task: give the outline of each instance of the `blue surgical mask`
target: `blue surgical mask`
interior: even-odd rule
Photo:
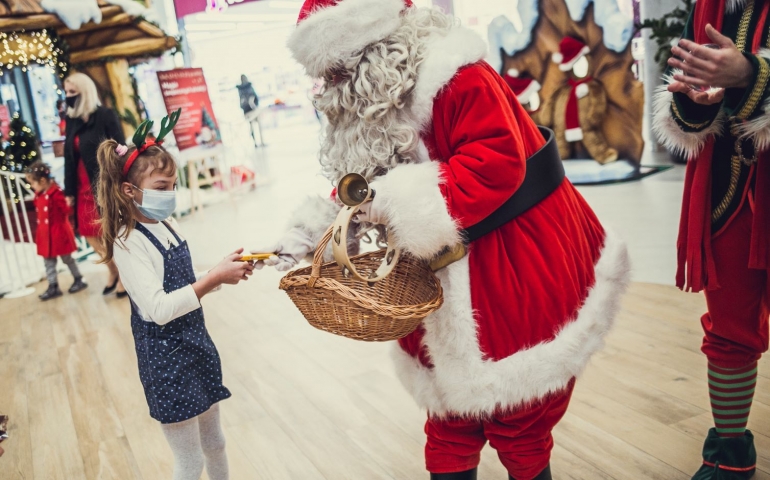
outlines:
[[[142,190],[135,186],[133,187],[143,193],[143,197],[142,206],[134,202],[139,211],[146,217],[154,220],[161,221],[165,220],[173,214],[176,208],[176,191],[163,191],[147,189]]]

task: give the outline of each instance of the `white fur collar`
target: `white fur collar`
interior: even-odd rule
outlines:
[[[436,96],[452,79],[461,67],[475,63],[485,58],[487,51],[486,45],[482,38],[470,30],[462,27],[455,27],[446,34],[438,37],[429,44],[425,59],[420,66],[411,105],[409,109],[417,131],[422,131],[430,122],[432,115],[433,102]]]

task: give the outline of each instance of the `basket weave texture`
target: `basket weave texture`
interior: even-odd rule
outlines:
[[[318,329],[353,339],[365,341],[386,341],[399,339],[413,332],[425,317],[439,308],[443,302],[443,292],[439,281],[427,264],[408,255],[402,255],[392,273],[382,280],[372,283],[359,280],[351,275],[345,275],[342,268],[333,262],[323,264],[323,253],[332,236],[331,227],[319,244],[316,250],[312,266],[292,271],[281,279],[280,288],[285,291],[310,324]],[[385,254],[385,249],[351,257],[357,270],[363,274],[373,272],[379,267]]]

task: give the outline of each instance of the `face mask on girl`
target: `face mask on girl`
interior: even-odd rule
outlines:
[[[146,217],[157,221],[161,221],[165,220],[173,214],[176,208],[176,191],[163,191],[147,189],[142,190],[134,185],[132,186],[143,193],[142,206],[134,201],[134,203],[140,212]]]

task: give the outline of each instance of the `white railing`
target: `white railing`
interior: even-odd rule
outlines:
[[[0,170],[0,222],[7,235],[0,237],[0,297],[13,298],[31,294],[35,290],[30,286],[44,279],[44,263],[38,255],[25,201],[34,199],[34,193],[28,189],[20,174]],[[77,250],[72,256],[77,260],[81,260],[95,252],[84,238],[76,237]]]
[[[7,298],[21,297],[33,293],[35,289],[29,286],[38,282],[44,277],[44,267],[37,255],[25,201],[32,198],[33,194],[22,182],[19,174],[0,170],[0,204],[3,226],[6,233],[0,241],[0,293]]]

